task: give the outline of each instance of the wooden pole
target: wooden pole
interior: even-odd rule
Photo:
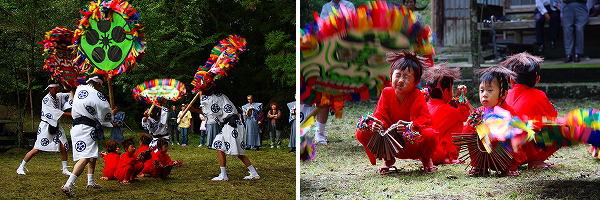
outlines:
[[[303,123],[306,122],[310,117],[315,116],[324,108],[322,107],[316,106],[306,117],[305,115],[304,121],[301,122],[301,124],[305,124]]]
[[[25,51],[27,75],[28,81],[28,88],[30,104],[30,108],[31,124],[31,131],[34,131],[34,120],[32,103],[32,99],[31,84],[30,69],[28,63],[27,55],[27,51]]]
[[[185,109],[182,113],[183,113],[182,116],[178,116],[178,121],[181,122],[181,118],[186,115],[185,114],[189,109],[195,102],[199,96],[202,96],[202,91],[198,92],[192,100]]]
[[[114,106],[114,102],[112,82],[112,77],[109,76],[108,81],[108,85],[109,95],[110,103],[111,111]]]
[[[478,7],[477,0],[470,0],[470,23],[471,45],[471,50],[472,66],[473,74],[472,83],[475,87],[478,83],[478,77],[474,70],[476,70],[480,68],[480,54],[479,35],[480,37],[479,31],[477,28],[478,19],[477,10]]]

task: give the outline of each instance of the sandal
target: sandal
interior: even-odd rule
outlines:
[[[502,173],[506,176],[513,177],[519,176],[522,173],[518,170],[508,170]]]
[[[391,167],[386,167],[378,168],[375,172],[378,174],[384,175],[385,174],[392,173],[396,173],[400,171],[394,166],[389,166]]]
[[[438,169],[438,167],[434,165],[435,166],[429,167],[422,166],[422,168],[421,166],[423,172],[426,173],[432,173],[437,171]]]

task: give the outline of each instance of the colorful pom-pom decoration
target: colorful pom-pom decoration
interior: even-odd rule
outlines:
[[[44,63],[43,70],[49,73],[52,79],[56,79],[62,83],[63,87],[67,90],[72,90],[85,81],[85,76],[81,75],[78,70],[74,66],[73,58],[74,58],[72,47],[73,33],[69,28],[65,28],[61,27],[56,27],[46,33],[43,41],[38,43],[43,45],[43,53]]]
[[[433,46],[433,38],[429,26],[418,20],[416,15],[410,9],[383,1],[371,1],[353,10],[341,5],[339,10],[333,9],[330,15],[325,18],[320,18],[316,12],[314,14],[315,22],[310,23],[300,30],[300,36],[301,64],[300,68],[301,82],[301,100],[306,104],[319,103],[321,98],[325,94],[340,96],[336,101],[356,101],[365,100],[379,96],[384,87],[389,85],[391,64],[386,61],[386,54],[391,51],[410,50],[422,55],[429,57],[435,53]]]
[[[526,124],[517,117],[511,115],[509,111],[505,110],[498,106],[497,106],[490,110],[483,115],[483,120],[476,128],[479,137],[488,153],[492,153],[492,143],[497,142],[510,142],[511,151],[518,152],[519,148],[527,142],[534,139],[535,133],[533,130],[533,124],[531,123]]]
[[[177,101],[181,99],[186,93],[186,89],[184,84],[177,80],[173,79],[166,78],[164,79],[156,79],[147,81],[134,87],[132,91],[133,97],[137,101],[146,103],[147,104],[151,104],[155,102],[159,103],[163,103],[167,101]]]
[[[209,58],[204,65],[199,67],[197,72],[194,76],[194,79],[191,84],[194,85],[193,93],[196,93],[200,91],[206,91],[215,85],[214,81],[227,75],[227,71],[233,68],[235,63],[239,61],[238,52],[242,52],[246,50],[246,39],[237,35],[229,35],[228,37],[220,41],[212,50]]]
[[[564,116],[554,119],[547,117],[535,120],[541,122],[536,128],[539,127],[539,131],[536,131],[536,136],[535,140],[537,148],[544,148],[552,146],[562,147],[563,146],[573,146],[579,144],[579,143],[590,144],[596,147],[600,147],[600,113],[598,109],[577,109],[571,111]]]
[[[104,74],[110,79],[125,72],[134,68],[140,60],[146,49],[146,39],[142,32],[142,24],[137,23],[140,19],[140,15],[132,5],[126,1],[118,0],[104,0],[96,2],[91,1],[89,5],[80,10],[81,18],[77,23],[77,28],[74,33],[73,43],[76,53],[75,64],[81,73],[90,74]]]

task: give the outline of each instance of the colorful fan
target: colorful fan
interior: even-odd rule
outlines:
[[[538,122],[535,127],[541,127],[537,133],[535,138],[537,147],[542,148],[553,146],[561,147],[564,146],[572,146],[581,143],[590,144],[596,147],[600,147],[600,113],[598,109],[577,109],[571,111],[561,118],[551,119],[545,117],[537,120]]]
[[[480,139],[483,143],[487,153],[491,153],[492,149],[492,143],[497,142],[506,142],[510,141],[510,146],[512,147],[512,151],[517,152],[519,148],[527,142],[534,139],[535,132],[533,131],[531,123],[527,124],[523,123],[517,116],[511,116],[510,112],[497,106],[492,110],[490,110],[484,114],[482,123],[476,127],[476,130]]]
[[[147,81],[134,87],[132,91],[134,99],[138,101],[143,102],[147,104],[151,104],[155,102],[162,103],[169,101],[177,101],[181,99],[186,93],[186,89],[184,84],[177,80],[173,79],[166,78],[164,79],[156,79]]]
[[[90,5],[81,10],[81,19],[78,21],[73,40],[77,55],[75,63],[81,73],[90,74],[106,74],[109,80],[116,76],[134,68],[143,54],[146,47],[145,40],[145,36],[141,33],[142,25],[135,23],[140,19],[140,15],[128,2],[119,0],[104,0],[99,3],[90,0]]]
[[[43,41],[38,43],[43,45],[44,50],[43,55],[45,63],[43,67],[44,71],[48,72],[53,79],[57,79],[62,82],[63,87],[67,90],[72,90],[85,81],[85,76],[79,75],[77,68],[74,67],[72,49],[69,47],[72,45],[73,33],[69,28],[65,28],[61,27],[54,27],[51,31],[47,32]]]
[[[197,73],[196,73],[192,82],[194,86],[193,93],[196,93],[200,91],[206,91],[215,85],[214,81],[227,75],[227,71],[233,68],[233,66],[239,59],[237,54],[246,50],[246,40],[240,36],[236,35],[228,35],[230,36],[220,41],[218,45],[214,46],[211,52],[210,57],[206,62],[204,66],[200,66]]]
[[[404,6],[397,6],[381,1],[376,2],[368,2],[354,10],[348,9],[342,5],[340,10],[334,9],[328,18],[322,19],[314,12],[315,23],[309,23],[301,31],[301,100],[306,104],[322,104],[321,99],[330,96],[331,103],[338,102],[364,100],[374,96],[378,96],[384,87],[389,84],[390,74],[389,70],[390,64],[386,62],[386,53],[390,51],[410,50],[429,56],[434,55],[433,38],[429,27],[422,22],[417,20],[415,14]]]

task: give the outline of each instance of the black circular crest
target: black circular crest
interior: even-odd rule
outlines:
[[[229,151],[230,147],[230,143],[229,142],[225,142],[225,145],[226,151]]]
[[[218,140],[216,140],[215,142],[214,140],[213,147],[217,150],[221,150],[223,143],[222,145],[222,141]]]
[[[46,138],[42,138],[40,142],[41,145],[43,146],[47,146],[49,144],[49,140]]]
[[[49,119],[53,119],[53,117],[51,113],[47,113],[46,112],[45,117]]]
[[[220,110],[220,109],[219,105],[215,103],[215,105],[214,103],[211,107],[211,111],[214,113],[218,113]]]
[[[97,95],[100,100],[105,101],[106,101],[106,99],[102,93],[100,92],[98,92]]]
[[[113,120],[111,120],[112,118],[112,114],[111,113],[107,113],[105,116],[104,120],[105,122],[109,122]]]
[[[48,100],[49,101],[48,97],[44,97],[46,98],[43,98],[42,102],[43,100],[43,104],[47,104]]]
[[[232,132],[232,136],[233,138],[237,138],[239,133],[238,132],[237,130],[233,130]]]
[[[75,146],[75,150],[78,152],[83,152],[86,148],[86,143],[83,141],[79,141],[77,142],[76,142]]]
[[[86,106],[85,108],[88,112],[88,113],[92,115],[96,115],[96,109],[94,107],[90,106]]]
[[[80,99],[84,99],[88,96],[88,92],[85,90],[81,90],[78,94],[78,98]]]
[[[223,109],[225,112],[226,113],[232,113],[233,111],[233,106],[229,104],[226,104]]]

